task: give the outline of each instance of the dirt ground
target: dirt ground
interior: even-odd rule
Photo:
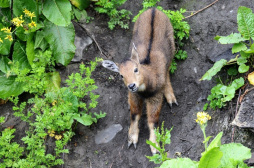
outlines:
[[[171,75],[171,81],[179,106],[175,105],[171,108],[164,102],[160,117],[160,124],[165,120],[165,127],[169,129],[173,127],[171,134],[171,144],[166,147],[170,157],[176,157],[177,151],[183,157],[189,157],[195,160],[200,159],[200,153],[204,150],[202,142],[203,140],[203,135],[197,123],[195,123],[196,113],[202,109],[210,90],[214,85],[215,81],[198,81],[202,76],[213,64],[213,62],[223,58],[229,59],[231,55],[230,53],[231,45],[222,45],[217,43],[213,38],[217,35],[228,35],[233,32],[237,32],[237,10],[239,6],[245,6],[251,8],[254,12],[254,1],[246,0],[219,0],[216,4],[186,20],[190,25],[191,28],[189,41],[188,39],[184,48],[188,54],[187,60],[183,61],[178,61],[177,71]],[[64,168],[81,168],[85,167],[99,168],[103,167],[116,168],[141,168],[154,167],[156,166],[145,157],[146,155],[151,156],[151,151],[145,140],[149,138],[149,130],[147,124],[146,114],[144,111],[139,126],[140,130],[138,146],[135,150],[133,146],[127,149],[127,135],[130,122],[130,118],[127,101],[127,89],[121,80],[119,75],[103,68],[100,64],[93,75],[98,87],[95,93],[100,94],[99,103],[95,111],[102,111],[107,113],[106,118],[100,119],[98,123],[88,127],[82,125],[78,125],[75,131],[76,134],[66,148],[70,150],[69,154],[64,155]],[[92,11],[88,11],[89,15],[93,16],[94,20],[90,23],[84,25],[87,30],[94,35],[96,40],[102,49],[109,55],[108,58],[101,55],[94,41],[84,52],[84,61],[88,61],[98,57],[105,59],[109,59],[119,62],[123,59],[129,57],[129,46],[132,34],[132,29],[134,23],[130,22],[130,29],[126,30],[118,28],[112,31],[108,30],[106,16],[96,14]],[[224,132],[222,143],[230,143],[233,135],[233,141],[242,143],[253,150],[254,140],[253,132],[243,129],[236,128],[230,124],[234,118],[235,113],[236,99],[223,109],[209,112],[212,117],[208,124],[207,131],[207,135],[215,136],[220,131]],[[186,16],[190,14],[190,11],[196,11],[206,6],[215,0],[164,0],[160,4],[165,9],[173,10],[183,8],[187,10]],[[99,144],[95,144],[95,137],[99,132],[115,124],[120,124],[123,128],[109,143]],[[7,127],[13,124],[17,130],[22,130],[26,128],[26,124],[11,116],[11,102],[0,106],[1,115],[5,115],[10,114],[7,121],[3,126]],[[142,7],[141,0],[128,0],[123,7],[131,11],[134,17]],[[79,63],[73,63],[64,68],[59,69],[63,82],[67,76],[78,71]],[[83,29],[76,27],[78,36],[87,36]],[[16,136],[21,139],[22,135],[17,131]]]

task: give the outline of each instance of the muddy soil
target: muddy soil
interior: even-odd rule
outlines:
[[[233,32],[237,32],[237,10],[239,6],[245,6],[251,8],[254,12],[254,1],[246,0],[220,0],[216,4],[186,20],[190,25],[191,28],[189,41],[188,39],[184,48],[188,54],[187,60],[178,62],[177,71],[171,75],[171,81],[179,106],[174,105],[170,109],[165,100],[160,117],[160,124],[165,120],[165,127],[169,129],[173,127],[171,134],[171,144],[165,147],[171,157],[176,157],[176,154],[196,160],[200,159],[200,154],[204,149],[202,142],[203,140],[203,135],[197,123],[195,123],[196,113],[202,110],[203,106],[206,102],[206,98],[216,81],[199,81],[203,74],[212,66],[214,61],[224,58],[228,59],[232,56],[229,51],[232,46],[228,45],[220,45],[213,39],[217,35],[227,35]],[[103,68],[100,64],[93,75],[98,87],[96,93],[100,95],[98,107],[93,111],[102,111],[107,113],[106,117],[99,120],[97,124],[87,127],[78,124],[72,141],[66,146],[70,151],[69,155],[64,155],[64,167],[69,168],[78,168],[89,167],[98,168],[103,167],[118,168],[120,167],[127,168],[131,167],[138,168],[156,167],[144,156],[151,155],[150,149],[146,142],[149,137],[149,130],[147,124],[145,109],[139,125],[140,130],[138,147],[135,150],[133,146],[127,149],[127,134],[130,121],[130,116],[127,101],[127,89],[121,80],[119,75]],[[87,12],[95,18],[91,23],[84,25],[90,34],[94,34],[96,41],[108,56],[108,58],[101,55],[94,41],[84,52],[84,62],[92,60],[96,57],[100,57],[104,59],[109,59],[119,62],[123,59],[129,57],[129,46],[132,34],[133,23],[130,21],[130,29],[126,30],[118,28],[112,31],[108,30],[106,16],[96,14],[92,11]],[[231,125],[235,113],[236,99],[223,109],[214,111],[210,110],[209,113],[213,118],[208,124],[207,131],[207,135],[215,136],[218,132],[223,131],[224,133],[222,140],[223,143],[240,142],[253,150],[254,140],[253,133],[245,129],[240,129]],[[213,2],[213,0],[165,0],[160,3],[163,8],[172,10],[184,8],[188,11],[196,11]],[[5,115],[10,114],[4,127],[13,126],[18,130],[25,130],[27,125],[16,118],[12,117],[11,102],[0,106],[1,115]],[[120,124],[122,128],[115,136],[112,140],[106,143],[96,144],[95,139],[97,134],[115,124]],[[73,63],[64,68],[59,69],[63,82],[67,76],[78,71],[79,63]],[[141,1],[137,0],[130,0],[122,7],[131,11],[135,16],[142,7]],[[87,36],[86,32],[81,28],[76,26],[77,33],[81,36]],[[21,131],[17,131],[16,136],[21,139],[22,136]],[[190,14],[192,12],[187,12],[186,15]]]

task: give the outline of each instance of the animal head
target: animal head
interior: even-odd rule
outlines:
[[[143,79],[142,72],[142,68],[139,61],[139,58],[137,50],[134,44],[133,43],[132,55],[131,53],[131,58],[129,59],[124,60],[123,62],[119,64],[115,63],[112,61],[108,60],[104,60],[102,63],[103,66],[108,69],[115,72],[118,72],[123,80],[128,89],[132,92],[143,91],[144,89]]]

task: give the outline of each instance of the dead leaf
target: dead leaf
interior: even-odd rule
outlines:
[[[5,104],[7,104],[5,103],[9,100],[7,98],[6,100],[0,99],[0,105]]]
[[[248,74],[248,79],[250,83],[250,84],[254,85],[254,70],[252,73]]]

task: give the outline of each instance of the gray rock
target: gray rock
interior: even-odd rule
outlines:
[[[89,36],[78,37],[76,34],[74,43],[76,47],[75,55],[73,59],[72,58],[72,62],[80,62],[82,60],[83,56],[83,51],[91,44],[92,44],[93,41],[92,40]]]
[[[254,95],[254,91],[251,91],[246,95],[241,104],[238,112],[235,118],[232,123],[232,125],[239,126],[237,127],[244,128],[250,128],[253,132],[254,128]]]
[[[119,131],[120,131],[124,128],[119,124],[116,124],[112,125],[105,129],[97,133],[97,135],[95,137],[95,143],[98,144],[107,143],[111,141]]]

